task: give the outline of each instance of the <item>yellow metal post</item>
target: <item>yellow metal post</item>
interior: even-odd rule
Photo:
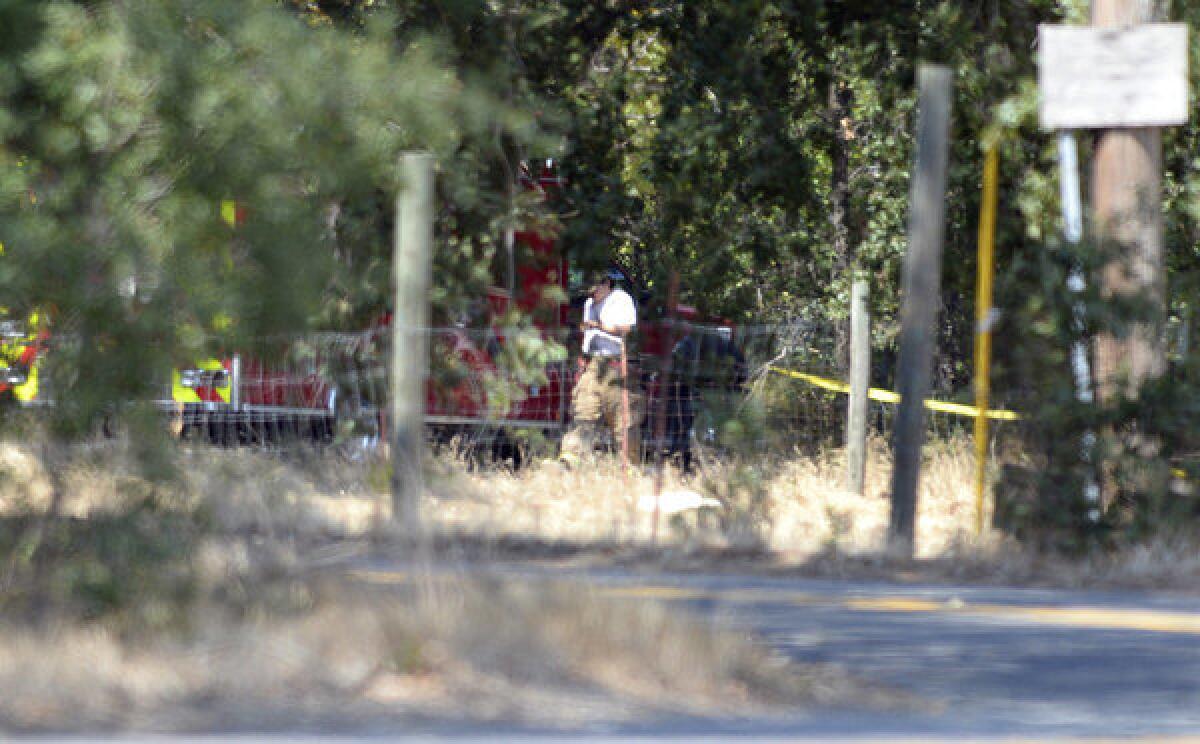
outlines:
[[[977,297],[976,301],[975,380],[976,408],[982,412],[988,411],[990,393],[991,321],[993,297],[994,242],[997,202],[998,156],[996,147],[992,146],[986,153],[984,169],[983,188],[978,238]],[[975,525],[977,535],[983,531],[989,434],[989,416],[979,414],[975,419],[976,474],[975,481],[976,515]]]

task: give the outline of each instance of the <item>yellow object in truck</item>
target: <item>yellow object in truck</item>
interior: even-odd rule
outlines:
[[[30,403],[36,400],[38,392],[38,377],[40,362],[40,358],[34,361],[28,372],[25,382],[19,385],[13,386],[12,390],[14,398],[21,403]]]
[[[197,388],[183,384],[183,369],[176,368],[173,372],[172,391],[172,398],[175,403],[200,403],[217,401],[204,401],[197,392]],[[228,375],[224,375],[222,384],[209,387],[217,393],[220,402],[229,403],[231,390],[231,381]],[[197,364],[193,369],[211,372],[221,372],[226,369],[219,359],[208,359]]]
[[[30,403],[36,400],[39,388],[38,373],[41,361],[41,355],[36,349],[32,349],[38,342],[40,315],[35,311],[29,315],[19,335],[8,335],[0,341],[0,364],[6,368],[22,369],[27,362],[29,367],[24,370],[24,380],[18,384],[11,385],[12,396],[21,403]],[[8,310],[0,307],[0,318],[7,325]],[[28,358],[32,350],[32,359]],[[28,361],[22,362],[23,357]]]

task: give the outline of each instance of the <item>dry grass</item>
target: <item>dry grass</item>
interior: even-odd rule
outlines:
[[[418,571],[397,586],[365,585],[345,562],[373,531],[378,500],[362,470],[329,460],[294,460],[245,452],[184,452],[179,479],[154,483],[140,476],[125,445],[102,442],[60,458],[64,500],[36,556],[50,567],[0,578],[5,621],[0,622],[0,731],[393,730],[418,726],[493,724],[562,728],[641,721],[660,715],[740,716],[834,705],[892,705],[899,698],[856,682],[835,668],[790,663],[743,636],[654,602],[618,600],[582,586]],[[27,530],[50,505],[50,484],[38,460],[19,445],[0,447],[5,476],[0,482],[0,535],[6,545],[21,545],[11,531]],[[114,545],[99,537],[99,526],[146,500],[155,503],[153,514],[193,544],[164,554],[160,545],[139,554],[129,533]],[[164,582],[125,587],[116,607],[78,599],[97,592],[91,576],[103,556],[106,580],[163,575]],[[40,591],[38,577],[59,589]]]
[[[385,470],[307,453],[288,457],[245,451],[180,451],[176,480],[147,481],[126,444],[105,441],[55,458],[64,499],[37,554],[54,570],[15,570],[29,546],[20,539],[50,506],[50,482],[38,458],[21,444],[0,445],[0,537],[10,548],[1,582],[0,731],[135,730],[412,730],[412,726],[502,724],[572,728],[637,721],[660,715],[742,715],[828,705],[909,706],[912,702],[860,684],[834,668],[789,664],[746,638],[650,602],[621,601],[583,587],[419,572],[394,587],[364,586],[346,566],[371,546],[386,550],[404,547],[386,527]],[[705,465],[692,477],[668,471],[657,548],[651,549],[653,472],[622,469],[611,459],[569,472],[545,462],[514,473],[441,458],[430,463],[425,519],[443,549],[483,543],[491,556],[511,558],[514,544],[544,558],[557,542],[601,559],[632,556],[661,565],[848,576],[1069,586],[1128,586],[1193,590],[1200,588],[1200,553],[1195,535],[1175,533],[1110,552],[1073,558],[1035,553],[996,534],[973,536],[972,458],[965,441],[951,441],[927,449],[917,524],[920,560],[900,561],[883,552],[890,464],[883,444],[873,441],[865,494],[846,493],[839,454]],[[119,516],[144,503],[189,546],[173,552],[160,544],[142,554],[130,544]],[[104,556],[111,561],[98,581],[93,574]],[[689,498],[700,508],[676,508]]]
[[[865,687],[833,668],[791,665],[745,638],[648,602],[621,601],[577,585],[535,584],[420,572],[394,588],[364,587],[344,566],[369,546],[398,546],[384,525],[386,470],[317,456],[285,457],[252,452],[201,449],[180,453],[178,479],[152,483],[141,475],[126,444],[96,443],[63,458],[61,522],[73,526],[60,553],[44,547],[43,555],[62,563],[50,586],[93,559],[76,545],[108,518],[149,500],[159,514],[185,518],[193,545],[151,573],[178,577],[188,590],[164,599],[161,586],[136,587],[119,598],[125,609],[85,622],[69,601],[11,613],[37,586],[8,578],[0,595],[6,609],[0,646],[0,730],[393,730],[398,726],[489,723],[573,728],[644,720],[655,715],[744,715],[806,706],[911,704],[889,693]],[[425,518],[443,547],[483,542],[498,557],[511,558],[506,545],[532,544],[535,558],[560,541],[597,557],[635,555],[664,565],[831,575],[1071,586],[1127,586],[1200,589],[1197,539],[1177,534],[1112,552],[1072,559],[1035,553],[995,534],[973,537],[972,459],[965,441],[931,446],[923,472],[918,519],[919,561],[898,561],[883,552],[890,468],[883,444],[873,442],[866,494],[846,493],[839,455],[705,465],[690,478],[668,471],[657,548],[651,551],[653,472],[622,469],[611,459],[569,472],[544,462],[515,473],[442,459],[430,463]],[[0,526],[26,525],[50,504],[50,485],[39,461],[22,445],[0,445]],[[674,510],[689,493],[702,507]]]
[[[670,543],[709,547],[762,547],[792,562],[832,551],[853,555],[878,552],[883,546],[889,513],[890,456],[881,442],[873,441],[865,493],[860,495],[843,490],[844,472],[840,454],[772,460],[749,464],[709,464],[687,479],[673,468],[666,473],[664,504],[669,507],[682,491],[714,499],[709,518],[687,512],[661,517],[660,532]],[[497,535],[536,535],[547,540],[590,541],[649,541],[653,528],[654,477],[651,469],[627,470],[610,458],[600,458],[591,466],[567,472],[550,461],[514,473],[503,470],[467,470],[443,459],[431,486],[428,518],[441,529]],[[973,459],[966,447],[958,443],[933,448],[921,480],[917,526],[920,557],[940,556],[974,532],[974,499],[971,490]],[[729,534],[741,516],[744,528],[741,534]]]
[[[348,537],[365,535],[377,521],[382,500],[363,480],[363,468],[309,451],[286,458],[249,450],[220,450],[203,447],[181,453],[172,463],[175,477],[155,484],[147,480],[128,443],[103,441],[91,443],[72,453],[60,474],[63,485],[62,501],[58,506],[59,516],[82,518],[122,512],[141,499],[152,498],[166,507],[186,511],[203,509],[221,532],[249,532],[270,536],[321,535],[332,537]],[[32,448],[12,443],[0,443],[0,517],[44,512],[51,505],[51,485],[41,461]]]
[[[130,635],[101,623],[81,624],[60,620],[35,629],[6,624],[0,650],[0,732],[111,730],[180,731],[244,729],[267,730],[386,730],[395,726],[498,723],[570,729],[602,722],[616,724],[662,715],[741,716],[795,710],[797,706],[844,705],[849,701],[889,703],[887,694],[865,690],[836,669],[794,666],[751,645],[748,640],[681,617],[656,604],[604,601],[577,587],[485,584],[463,579],[447,579],[387,595],[359,590],[328,578],[321,582],[291,581],[291,609],[232,614],[226,606],[214,603],[197,606],[193,626],[183,634]]]
[[[704,462],[695,474],[685,477],[672,467],[665,473],[663,511],[656,535],[653,522],[654,475],[651,468],[625,469],[610,457],[571,471],[545,460],[515,472],[496,467],[479,467],[445,456],[429,460],[424,520],[452,554],[471,550],[474,557],[545,557],[565,552],[638,559],[714,569],[803,571],[811,574],[1078,587],[1101,586],[1200,590],[1200,538],[1193,531],[1167,531],[1145,542],[1075,557],[1036,552],[990,529],[980,536],[974,533],[973,457],[968,441],[959,439],[929,445],[921,477],[917,523],[918,562],[896,560],[884,550],[891,468],[889,451],[881,440],[871,441],[865,493],[846,492],[840,452],[739,463]],[[288,458],[245,450],[218,451],[201,447],[178,460],[182,480],[156,496],[185,510],[204,509],[218,532],[261,537],[267,547],[279,542],[308,544],[307,562],[334,561],[345,554],[347,541],[388,539],[387,469],[379,464],[363,465],[308,453]],[[117,511],[147,494],[147,487],[122,444],[96,444],[66,470],[63,513],[79,517]],[[50,489],[35,457],[23,446],[0,446],[0,516],[45,509]],[[706,507],[674,511],[681,497],[706,498]]]
[[[734,464],[708,463],[686,478],[673,468],[666,470],[657,537],[667,545],[694,548],[764,549],[792,562],[832,552],[847,555],[873,554],[881,550],[888,520],[889,454],[880,441],[873,441],[865,493],[845,492],[840,454]],[[651,468],[622,468],[613,458],[599,458],[588,466],[569,471],[548,460],[514,472],[499,468],[474,468],[450,457],[430,461],[425,519],[434,532],[499,541],[510,538],[588,544],[645,545],[654,534],[654,475]],[[160,500],[187,509],[204,507],[221,531],[288,536],[358,537],[370,535],[388,516],[388,500],[379,487],[388,481],[383,466],[350,464],[330,457],[278,457],[247,450],[218,451],[202,448],[179,459],[179,483],[153,492]],[[917,530],[920,557],[931,558],[973,542],[974,501],[970,486],[974,461],[963,441],[932,447],[921,481]],[[111,444],[95,447],[65,470],[62,514],[79,517],[120,511],[149,492],[125,448]],[[0,515],[43,510],[49,503],[49,485],[38,461],[27,449],[8,445],[0,451]],[[709,499],[701,509],[677,508],[687,497]]]
[[[689,478],[669,469],[664,486],[665,502],[683,491],[716,500],[714,505],[662,517],[657,535],[660,547],[692,558],[673,565],[744,570],[798,570],[818,575],[1075,587],[1121,587],[1200,591],[1200,534],[1168,530],[1142,543],[1076,556],[1043,553],[1023,546],[990,527],[981,535],[975,533],[974,459],[969,441],[961,438],[928,445],[920,481],[916,527],[917,561],[900,560],[886,553],[891,465],[889,448],[879,439],[871,441],[864,494],[845,491],[841,452],[737,464],[707,463]],[[469,470],[446,460],[438,461],[430,488],[428,519],[440,529],[501,541],[509,537],[646,547],[653,533],[653,474],[649,469],[628,470],[603,457],[590,467],[568,472],[548,461],[515,473],[494,469]],[[762,553],[755,561],[729,561],[729,556],[747,551]],[[985,504],[984,525],[991,523]],[[709,560],[715,550],[721,561]]]

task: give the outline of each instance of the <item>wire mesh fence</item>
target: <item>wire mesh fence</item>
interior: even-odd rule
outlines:
[[[736,329],[737,342],[744,351],[751,371],[747,402],[762,418],[763,435],[757,444],[776,450],[815,449],[841,445],[845,442],[848,399],[848,336],[845,324],[836,320],[820,319],[783,324],[756,326]],[[971,431],[973,418],[963,410],[974,402],[972,387],[946,370],[935,370],[930,398],[934,406],[926,410],[927,436],[931,439],[949,439]],[[892,432],[899,398],[894,392],[895,354],[876,354],[871,367],[868,427],[871,435],[886,437]]]
[[[844,322],[820,318],[776,324],[744,325],[660,321],[644,325],[628,345],[628,385],[639,446],[633,456],[644,461],[668,455],[688,462],[699,450],[710,456],[807,452],[844,444],[847,411]],[[386,449],[392,332],[387,326],[354,333],[315,333],[263,339],[236,352],[220,354],[174,369],[155,403],[169,418],[171,431],[185,441],[270,448],[310,445],[334,447],[352,457],[368,457]],[[571,396],[582,369],[577,337],[568,331],[446,327],[428,329],[430,356],[424,419],[431,445],[518,464],[531,455],[553,455],[563,435],[573,424]],[[970,430],[971,418],[933,410],[927,416],[930,437],[947,438]],[[889,435],[897,406],[883,396],[870,402],[870,430],[881,437]],[[942,381],[932,396],[944,401],[970,403],[970,390]],[[879,354],[872,372],[872,384],[884,390],[891,386],[890,357]],[[596,440],[597,449],[616,452],[618,444],[612,436]],[[49,386],[30,405],[47,402]],[[541,354],[528,354],[531,343]]]

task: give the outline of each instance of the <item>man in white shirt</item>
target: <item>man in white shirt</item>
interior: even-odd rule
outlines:
[[[596,278],[584,307],[581,328],[583,332],[582,348],[585,367],[572,393],[572,422],[562,441],[560,460],[569,465],[574,465],[592,453],[596,439],[606,429],[611,432],[616,445],[626,448],[631,457],[637,457],[639,446],[638,398],[628,386],[624,354],[628,334],[636,325],[636,308],[629,294],[615,285],[611,276],[604,272]]]

